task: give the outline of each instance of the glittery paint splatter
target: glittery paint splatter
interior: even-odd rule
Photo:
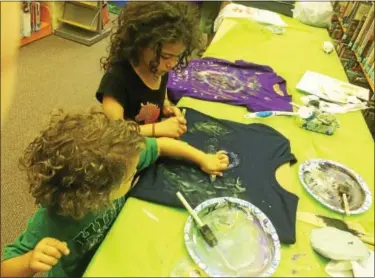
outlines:
[[[195,71],[194,74],[193,80],[198,80],[214,89],[219,91],[223,90],[227,93],[240,93],[243,88],[243,82],[235,75],[233,73],[219,72],[211,70],[203,70],[199,71]]]
[[[165,186],[164,190],[173,195],[178,191],[181,191],[188,201],[194,206],[208,199],[216,197],[225,197],[229,196],[238,198],[242,196],[246,190],[240,177],[218,177],[215,182],[211,183],[207,174],[202,172],[200,169],[186,165],[177,165],[169,164],[159,166],[162,170],[164,178],[163,182]]]
[[[238,166],[240,164],[240,160],[239,155],[233,152],[227,151],[227,154],[229,158],[229,162],[230,162],[228,166],[228,170]]]
[[[227,134],[231,133],[231,131],[222,125],[219,124],[215,122],[209,121],[206,121],[202,122],[198,122],[194,123],[193,127],[189,130],[189,132],[194,133],[199,131],[205,133],[210,136],[215,136],[215,137],[227,135]]]

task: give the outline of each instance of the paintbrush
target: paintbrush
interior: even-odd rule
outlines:
[[[350,211],[347,197],[349,196],[349,187],[345,185],[341,184],[338,186],[338,190],[339,194],[343,201],[345,212],[345,213],[347,216],[350,215]]]
[[[198,228],[203,237],[207,244],[211,247],[213,247],[217,245],[218,241],[211,229],[207,224],[203,224],[202,220],[199,218],[195,211],[194,211],[180,192],[176,192],[178,193],[176,194],[179,199],[183,204],[195,221],[198,226]]]
[[[297,220],[319,227],[334,227],[340,230],[348,232],[358,237],[362,241],[371,245],[374,245],[374,236],[366,233],[362,225],[356,222],[344,221],[339,219],[327,217],[322,215],[317,215],[312,213],[306,212],[297,212]]]

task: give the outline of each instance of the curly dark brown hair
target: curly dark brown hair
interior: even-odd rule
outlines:
[[[29,189],[37,204],[54,209],[58,214],[79,219],[91,211],[96,211],[111,204],[110,193],[119,186],[126,179],[127,167],[132,160],[145,148],[145,142],[139,131],[139,127],[135,122],[122,120],[110,120],[99,107],[93,107],[89,112],[65,114],[61,109],[53,114],[48,128],[30,143],[20,159],[20,168],[26,171],[30,185]]]
[[[109,70],[112,64],[117,61],[127,60],[131,62],[136,66],[139,64],[140,56],[140,51],[142,48],[149,47],[155,51],[156,56],[155,61],[151,61],[149,67],[151,72],[155,73],[159,64],[162,47],[163,43],[183,43],[187,49],[181,56],[175,68],[177,70],[187,66],[187,59],[195,49],[199,49],[201,37],[201,32],[199,28],[199,13],[195,4],[187,2],[164,2],[159,1],[143,2],[136,2],[130,1],[125,5],[117,19],[117,26],[110,38],[111,43],[109,49],[109,56],[101,58],[101,66],[105,71]]]

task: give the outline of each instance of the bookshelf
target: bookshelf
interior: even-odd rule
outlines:
[[[104,28],[109,19],[108,12],[108,5],[106,1],[64,1],[62,5],[57,9],[60,11],[56,14],[57,18],[56,27],[54,30],[54,34],[61,37],[83,44],[89,46],[107,37],[110,33],[110,28]]]
[[[356,58],[359,63],[360,66],[367,80],[372,91],[373,94],[374,92],[374,81],[372,80],[371,79],[369,75],[366,71],[363,65],[360,61],[360,59],[359,55],[355,52],[354,53]]]
[[[42,2],[38,2],[38,5],[40,5],[40,12],[37,20],[35,18],[36,11],[35,6],[35,2],[27,4],[29,5],[27,9],[30,14],[25,14],[24,10],[24,6],[21,5],[21,30],[20,29],[21,36],[21,40],[20,45],[23,46],[27,44],[52,34],[52,28],[51,13],[49,8],[46,4]],[[33,22],[41,20],[39,24],[33,24]],[[38,25],[38,27],[34,26]]]
[[[372,97],[374,94],[374,1],[368,1],[358,2],[350,1],[342,2],[334,1],[332,3],[335,13],[332,20],[332,24],[329,30],[330,35],[334,42],[337,53],[343,65],[350,82],[360,86],[370,88]]]
[[[56,0],[52,1],[26,1],[30,6],[39,3],[41,8],[40,17],[41,22],[39,31],[34,31],[21,38],[21,46],[42,38],[53,33],[58,36],[89,46],[101,40],[110,34],[110,28],[106,28],[106,25],[109,20],[107,1],[61,1]],[[24,22],[31,21],[30,15],[28,15],[30,19],[21,20]]]

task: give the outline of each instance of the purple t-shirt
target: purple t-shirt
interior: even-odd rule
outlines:
[[[268,110],[279,111],[292,111],[292,107],[290,103],[293,100],[286,90],[286,81],[275,73],[272,68],[264,65],[260,65],[239,60],[234,63],[224,60],[206,57],[201,59],[193,60],[189,63],[188,67],[179,72],[173,71],[169,73],[169,79],[167,85],[169,99],[176,103],[183,96],[212,101],[222,102],[235,105],[241,105],[245,106],[251,111],[264,111]]]

